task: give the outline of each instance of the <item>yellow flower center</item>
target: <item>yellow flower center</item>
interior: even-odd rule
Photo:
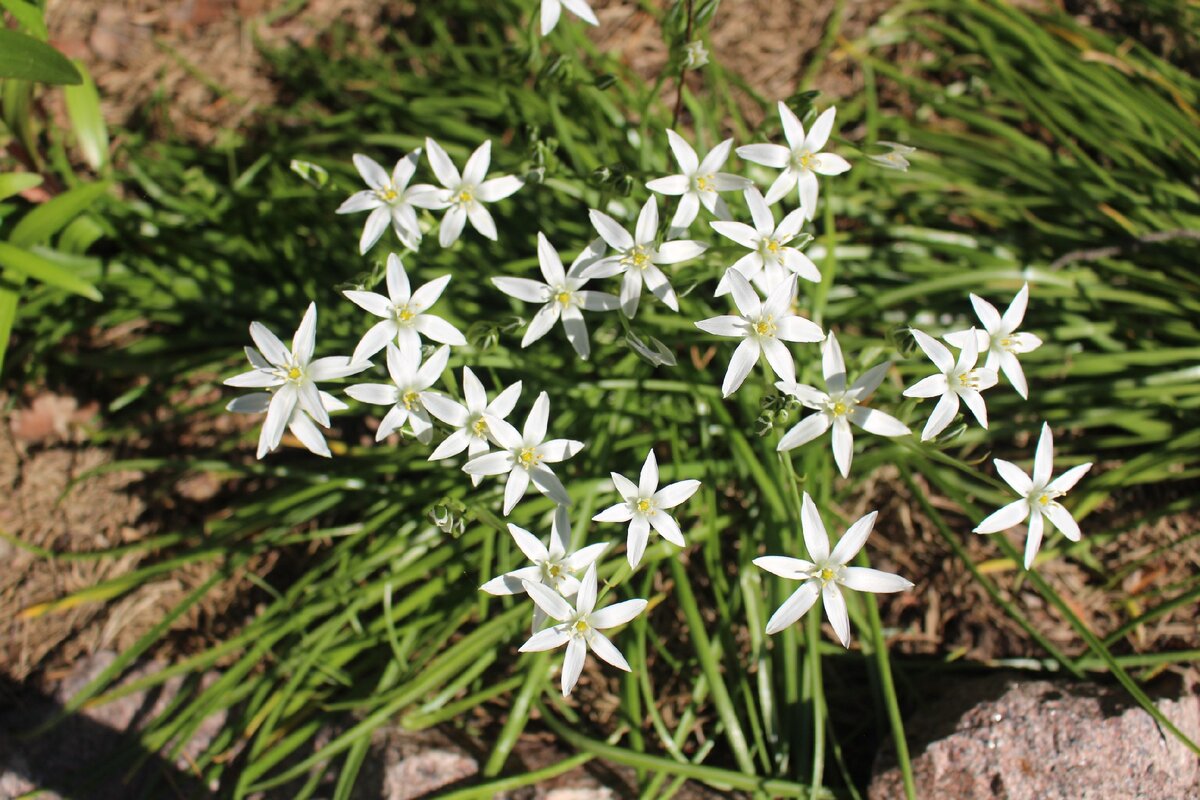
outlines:
[[[301,370],[298,367],[294,366],[288,370],[287,375],[289,380],[298,380],[302,374]]]
[[[556,564],[548,565],[547,572],[551,578],[558,578],[562,573],[562,569],[560,565]]]
[[[653,506],[650,500],[645,498],[637,500],[636,509],[638,513],[644,514],[653,513]]]
[[[377,196],[386,202],[391,202],[396,200],[398,196],[397,192],[390,186],[388,187],[377,191]]]
[[[587,621],[583,619],[579,619],[573,626],[575,631],[579,633],[585,633],[590,627]]]
[[[776,253],[780,250],[780,246],[779,242],[773,239],[769,239],[766,243],[766,249],[772,253]]]
[[[520,450],[517,459],[519,464],[527,469],[538,464],[541,459],[534,449],[526,447]]]
[[[841,401],[835,401],[830,409],[831,413],[836,417],[840,417],[846,413],[848,409],[847,405]]]
[[[976,370],[968,370],[958,376],[959,383],[966,388],[974,389],[978,387],[979,383]]]
[[[807,150],[800,153],[796,156],[796,162],[799,167],[811,170],[816,163],[816,157],[812,152]]]
[[[402,401],[406,409],[411,410],[417,402],[419,398],[419,392],[410,389],[404,392],[402,396]]]
[[[696,177],[696,186],[698,191],[715,191],[714,182],[714,175],[708,173],[708,175]]]
[[[556,301],[565,307],[570,305],[572,297],[571,293],[565,290],[560,292],[555,296]]]
[[[477,436],[482,437],[486,436],[488,430],[486,421],[481,417],[472,424],[472,429]]]
[[[774,337],[777,327],[773,321],[773,317],[769,316],[761,319],[753,325],[753,329],[756,335],[762,337]]]
[[[462,189],[459,193],[457,199],[459,203],[467,204],[473,201],[473,193],[468,189]]]
[[[650,255],[643,246],[637,245],[622,258],[622,263],[628,266],[632,266],[640,270],[644,270],[652,263]]]
[[[416,315],[406,306],[399,309],[397,315],[398,320],[404,322],[410,322]]]
[[[1039,504],[1043,506],[1047,506],[1051,502],[1051,498],[1046,494],[1042,494],[1038,499]]]
[[[819,573],[819,577],[821,581],[826,583],[834,579],[834,571],[827,567],[821,569]]]

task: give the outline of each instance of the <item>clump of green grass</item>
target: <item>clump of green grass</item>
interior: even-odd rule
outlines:
[[[139,735],[141,747],[176,754],[205,718],[224,709],[229,721],[195,767],[234,797],[285,785],[296,796],[348,796],[378,726],[460,724],[469,710],[486,705],[500,718],[479,784],[452,796],[483,797],[548,777],[550,770],[520,775],[508,756],[532,716],[578,754],[562,767],[599,757],[638,768],[643,797],[667,797],[687,778],[769,796],[853,795],[868,765],[842,743],[895,735],[903,768],[904,659],[890,658],[878,606],[868,594],[850,603],[861,650],[849,654],[821,639],[817,614],[768,643],[762,628],[789,588],[760,578],[748,561],[763,551],[800,554],[798,489],[809,491],[830,514],[849,505],[874,467],[889,464],[984,588],[1068,674],[1106,669],[1142,703],[1150,703],[1114,645],[1087,627],[1053,583],[1030,571],[1027,581],[1072,624],[1090,655],[1076,659],[1057,648],[965,553],[966,526],[928,501],[912,478],[918,474],[977,522],[1005,493],[977,464],[1043,419],[1077,434],[1060,440],[1060,458],[1104,461],[1106,469],[1081,489],[1074,511],[1084,518],[1129,487],[1195,478],[1200,377],[1188,363],[1199,355],[1191,237],[1162,234],[1197,229],[1197,188],[1177,178],[1200,149],[1195,119],[1196,80],[1136,46],[1129,50],[1075,23],[984,3],[905,6],[853,46],[868,78],[868,92],[839,106],[842,130],[863,120],[866,146],[884,134],[920,147],[907,174],[873,170],[864,161],[827,192],[815,232],[825,281],[811,288],[803,306],[864,360],[913,319],[965,328],[968,290],[1001,299],[1029,280],[1036,298],[1026,325],[1048,341],[1025,365],[1035,392],[1030,406],[997,392],[991,430],[968,429],[935,449],[878,439],[844,482],[817,445],[780,459],[761,391],[719,398],[726,353],[711,358],[690,323],[725,311],[704,289],[686,293],[683,317],[644,306],[632,332],[660,338],[680,363],[657,369],[631,350],[614,320],[595,329],[590,363],[546,342],[522,351],[504,324],[521,311],[487,284],[490,275],[530,273],[538,230],[568,251],[592,238],[585,209],[604,207],[668,168],[661,133],[674,112],[573,26],[561,25],[547,45],[529,34],[523,8],[459,1],[421,5],[379,54],[335,58],[319,48],[273,54],[274,69],[295,95],[288,115],[272,115],[249,145],[220,152],[127,137],[125,184],[132,196],[105,215],[104,326],[144,321],[147,331],[120,351],[55,353],[52,367],[101,373],[114,390],[109,409],[131,420],[179,387],[200,396],[236,370],[249,319],[286,331],[311,298],[321,306],[321,346],[348,353],[361,333],[362,315],[336,292],[379,275],[379,257],[356,257],[357,226],[331,212],[357,184],[348,156],[362,150],[386,162],[434,136],[459,160],[484,138],[496,140],[496,169],[537,178],[505,206],[501,245],[468,236],[455,250],[427,249],[408,263],[418,279],[453,273],[443,315],[474,336],[468,363],[495,386],[521,377],[555,397],[555,428],[590,442],[569,468],[577,532],[607,503],[607,471],[630,472],[653,444],[671,452],[669,479],[698,476],[705,486],[689,505],[686,561],[661,542],[650,547],[630,589],[653,607],[622,635],[634,672],[602,688],[620,697],[616,724],[602,731],[589,724],[588,708],[558,698],[547,655],[514,653],[528,626],[528,605],[478,594],[479,583],[521,563],[487,492],[472,491],[463,475],[425,461],[426,450],[409,440],[390,448],[363,446],[361,421],[346,419],[332,464],[287,451],[261,464],[248,459],[249,439],[227,441],[212,452],[139,461],[163,472],[205,469],[233,479],[266,479],[265,488],[204,525],[147,541],[148,565],[60,603],[114,598],[198,558],[223,567],[70,702],[65,712],[220,665],[221,679],[206,688],[195,682]],[[120,690],[113,682],[214,586],[264,552],[289,548],[309,553],[294,574],[255,580],[265,608],[235,636]],[[96,321],[75,305],[56,323],[37,315],[63,298],[48,292],[21,306],[21,359],[51,357],[51,343]],[[703,143],[716,143],[734,112],[717,67],[705,89],[682,103]],[[935,60],[900,68],[875,53],[884,41],[919,40]],[[710,286],[726,263],[722,250],[674,274],[676,287]],[[1094,564],[1088,549],[1124,531],[1090,531],[1079,544],[1049,541],[1045,555]],[[881,80],[900,86],[918,107],[912,120],[879,109],[875,93]],[[538,532],[552,504],[543,497],[524,501],[510,520]],[[333,178],[324,189],[305,183],[286,166],[294,157],[324,167]],[[871,689],[849,705],[844,675],[862,675]],[[600,577],[628,576],[618,556],[604,561]],[[820,383],[817,357],[800,367],[800,379]],[[1188,661],[1195,653],[1159,653],[1157,666]],[[335,722],[341,732],[318,750],[315,735]],[[898,365],[906,382],[922,370],[914,356]],[[1008,540],[993,536],[999,554],[1020,563]],[[1150,620],[1177,601],[1167,598],[1139,618]],[[1194,506],[1185,491],[1163,512]],[[666,28],[679,37],[684,21],[676,11]],[[462,521],[448,533],[431,517]],[[681,705],[661,713],[667,690]]]

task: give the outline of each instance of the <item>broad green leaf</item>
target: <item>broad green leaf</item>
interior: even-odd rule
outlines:
[[[40,175],[33,173],[11,173],[0,175],[0,201],[40,185],[44,181]]]
[[[74,61],[82,77],[82,83],[64,89],[67,109],[83,158],[92,169],[99,171],[106,161],[109,143],[106,126],[102,115],[99,96],[95,85],[86,67],[80,61]]]
[[[25,0],[0,0],[0,6],[9,11],[19,24],[33,37],[44,42],[49,37],[42,12],[37,6]]]
[[[8,243],[0,243],[0,267],[17,272],[50,285],[88,298],[95,301],[100,301],[102,296],[95,286],[62,267],[40,256]]]
[[[12,244],[22,247],[45,242],[106,193],[109,186],[108,182],[104,181],[85,185],[69,191],[39,206],[31,211],[13,228],[10,238]]]
[[[52,47],[30,36],[6,29],[0,29],[0,78],[8,78],[37,81],[43,83],[77,85],[83,80],[75,67],[60,53]]]

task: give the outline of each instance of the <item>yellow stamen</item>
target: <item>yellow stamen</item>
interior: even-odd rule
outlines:
[[[397,199],[398,195],[396,191],[390,187],[387,188],[377,193],[380,198],[381,199],[387,202],[391,202]]]
[[[518,461],[522,467],[528,468],[535,465],[540,461],[540,457],[535,452],[533,448],[523,448],[518,455]]]
[[[651,501],[647,499],[639,499],[636,505],[637,512],[642,514],[653,513]]]
[[[458,202],[463,203],[470,203],[473,199],[473,195],[471,191],[467,189],[464,189],[459,192],[458,197]]]
[[[406,307],[400,309],[397,315],[398,319],[403,322],[411,321],[416,315],[406,306]]]
[[[767,337],[774,336],[777,328],[773,321],[773,317],[768,316],[755,323],[753,327],[755,334],[761,337]]]
[[[1039,498],[1038,501],[1040,505],[1045,506],[1051,502],[1051,498],[1046,494],[1042,494]]]
[[[714,176],[711,174],[703,176],[697,176],[696,181],[696,186],[699,191],[715,191],[714,185]]]
[[[288,371],[287,376],[289,380],[298,380],[302,374],[301,370],[297,367],[293,366]]]
[[[820,570],[819,576],[822,581],[826,583],[834,579],[834,571],[827,567]]]
[[[488,428],[485,420],[481,417],[474,422],[472,426],[474,433],[478,436],[483,437],[487,434]]]
[[[562,573],[562,569],[560,565],[556,564],[553,564],[548,567],[548,573],[550,577],[555,578],[559,577]]]
[[[582,633],[587,631],[590,626],[589,625],[586,620],[580,619],[575,623],[574,628],[577,632]]]
[[[769,239],[766,244],[766,248],[769,252],[773,253],[777,253],[780,249],[780,243],[773,239]]]
[[[564,306],[569,306],[571,301],[572,295],[570,292],[562,291],[555,296],[556,301]]]
[[[846,404],[841,401],[837,401],[832,406],[830,410],[834,416],[842,416],[847,412],[848,408]]]
[[[806,169],[811,169],[816,163],[815,155],[809,151],[804,151],[798,155],[797,162],[800,167]]]
[[[649,254],[643,246],[637,245],[624,256],[621,261],[625,265],[634,267],[640,270],[645,270],[652,262]]]
[[[419,396],[419,392],[410,389],[404,392],[402,396],[402,401],[406,409],[411,410],[418,400]]]

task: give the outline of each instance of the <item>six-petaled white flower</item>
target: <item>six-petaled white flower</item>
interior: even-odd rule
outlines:
[[[792,274],[809,281],[820,282],[821,276],[816,266],[807,255],[796,248],[786,245],[798,236],[805,220],[803,210],[797,209],[786,215],[776,227],[773,213],[757,187],[750,187],[743,192],[754,222],[753,226],[734,221],[715,221],[709,223],[718,233],[751,250],[729,268],[739,272],[763,292],[767,293]],[[729,292],[728,277],[723,276],[714,295],[721,296]]]
[[[486,141],[475,150],[469,158],[461,174],[442,147],[434,140],[426,138],[427,156],[435,175],[444,188],[436,191],[431,201],[423,200],[429,208],[446,209],[439,231],[439,242],[442,247],[449,247],[459,238],[467,220],[480,234],[494,241],[498,238],[495,222],[483,203],[495,202],[510,196],[523,186],[523,180],[514,176],[505,176],[485,180],[490,163],[491,141]]]
[[[390,176],[379,163],[364,155],[354,154],[353,162],[369,189],[357,192],[349,197],[337,210],[338,215],[370,210],[360,241],[360,253],[366,253],[379,239],[390,223],[402,244],[415,251],[419,246],[422,236],[414,207],[425,207],[426,203],[433,200],[431,192],[435,188],[426,184],[408,186],[417,166],[421,151],[419,147],[398,161]]]
[[[919,330],[909,329],[918,344],[939,370],[938,374],[926,377],[904,391],[904,396],[920,398],[941,396],[922,432],[921,441],[930,440],[945,429],[959,411],[961,401],[965,403],[982,427],[988,428],[986,408],[981,392],[997,384],[996,371],[975,366],[978,359],[977,340],[973,332],[965,339],[957,361],[944,345]]]
[[[561,482],[547,465],[560,462],[573,456],[584,447],[583,443],[575,440],[561,439],[545,440],[549,416],[549,396],[543,391],[537,398],[521,432],[504,420],[485,414],[484,418],[492,438],[502,450],[477,457],[467,462],[463,468],[470,475],[496,475],[508,473],[504,496],[503,514],[508,515],[526,491],[530,482],[541,492],[559,504],[570,505],[570,498]]]
[[[1010,381],[1022,398],[1028,398],[1028,385],[1017,355],[1033,351],[1042,345],[1042,340],[1034,334],[1016,331],[1023,321],[1028,301],[1029,287],[1027,282],[1017,294],[1002,316],[992,304],[975,294],[970,294],[970,300],[985,330],[973,329],[979,351],[987,353],[985,368],[994,370],[998,367]],[[944,339],[956,347],[962,348],[970,331],[965,330],[945,334]]]
[[[371,291],[347,290],[343,294],[358,306],[383,320],[377,323],[362,337],[354,352],[353,360],[366,359],[378,352],[389,342],[396,342],[402,351],[417,352],[420,348],[422,335],[442,344],[461,346],[466,344],[465,338],[455,327],[440,317],[426,312],[436,303],[450,280],[451,275],[443,275],[412,291],[400,257],[393,253],[387,259],[386,275],[387,297]]]
[[[732,357],[722,385],[723,396],[727,397],[738,389],[761,355],[765,355],[768,363],[777,376],[785,382],[794,382],[796,376],[792,356],[784,342],[819,342],[825,338],[823,331],[815,323],[792,313],[792,305],[796,290],[795,278],[788,278],[773,289],[764,301],[760,299],[753,288],[738,271],[727,272],[734,300],[740,315],[724,315],[696,322],[696,327],[715,335],[742,338]]]
[[[646,183],[646,187],[652,191],[669,196],[680,196],[679,204],[671,222],[671,233],[683,233],[695,219],[701,205],[722,220],[730,219],[729,208],[717,192],[740,190],[752,185],[748,179],[720,171],[729,155],[733,139],[727,139],[716,146],[701,161],[693,148],[680,136],[672,130],[666,130],[669,145],[682,173],[652,180]]]
[[[545,36],[552,31],[557,24],[564,7],[589,24],[598,26],[599,22],[586,0],[541,0],[540,16],[541,22],[541,35]]]
[[[646,608],[647,601],[642,599],[622,601],[595,611],[597,592],[596,566],[594,562],[587,570],[580,584],[573,608],[565,599],[543,584],[525,581],[525,590],[539,607],[558,624],[536,633],[519,648],[521,652],[544,651],[567,645],[561,677],[562,696],[568,696],[579,678],[588,649],[608,663],[627,672],[632,670],[623,655],[601,631],[629,622]]]
[[[492,579],[480,587],[482,591],[495,595],[510,595],[525,592],[524,582],[541,583],[565,598],[573,597],[581,585],[577,576],[596,561],[608,547],[608,543],[599,543],[584,547],[573,553],[569,552],[571,533],[568,509],[564,506],[556,506],[553,518],[549,548],[528,531],[510,523],[507,527],[516,544],[533,565],[516,569]],[[535,604],[533,627],[536,631],[545,622],[545,613]]]
[[[804,539],[810,560],[778,556],[766,556],[753,559],[755,565],[775,575],[804,582],[769,619],[766,628],[767,634],[774,634],[787,628],[803,616],[820,596],[828,619],[838,639],[845,647],[849,647],[850,633],[849,618],[841,588],[878,593],[898,592],[912,588],[914,584],[900,576],[874,569],[847,565],[862,548],[872,530],[878,512],[872,512],[857,520],[846,532],[831,552],[827,532],[814,503],[806,491],[802,501],[801,525]]]
[[[1031,568],[1041,544],[1044,531],[1044,522],[1047,518],[1069,541],[1079,541],[1082,534],[1077,523],[1060,501],[1090,469],[1092,464],[1088,462],[1069,469],[1056,479],[1052,479],[1053,463],[1053,436],[1049,424],[1043,423],[1035,455],[1032,477],[1012,463],[1001,459],[993,459],[997,470],[1006,483],[1021,497],[986,518],[973,530],[977,533],[988,534],[1005,530],[1026,519],[1029,524],[1024,559],[1025,569]]]
[[[653,294],[674,311],[679,310],[676,296],[666,276],[658,266],[678,263],[698,256],[707,249],[707,244],[692,240],[667,241],[656,247],[655,242],[659,222],[656,197],[651,196],[642,207],[632,236],[610,216],[594,209],[589,212],[592,223],[605,242],[617,251],[616,255],[600,259],[583,270],[581,276],[588,279],[623,275],[620,299],[622,312],[631,319],[637,314],[643,281]]]
[[[869,432],[888,437],[902,436],[911,433],[907,426],[894,417],[879,410],[866,407],[863,403],[881,383],[891,364],[883,363],[868,370],[847,388],[847,374],[842,352],[834,333],[830,331],[823,346],[823,372],[827,391],[823,392],[811,386],[780,381],[776,385],[779,390],[795,397],[806,407],[818,412],[802,420],[782,437],[777,447],[779,451],[790,450],[813,440],[831,428],[834,459],[843,478],[848,476],[853,456],[853,436],[851,422]]]
[[[543,234],[539,232],[537,249],[540,268],[546,283],[524,278],[498,277],[492,279],[493,284],[506,294],[524,301],[544,304],[531,320],[521,343],[523,348],[544,336],[560,318],[567,338],[579,356],[586,360],[590,354],[590,343],[582,311],[610,311],[618,308],[618,299],[612,294],[582,289],[588,279],[581,276],[583,271],[600,257],[603,251],[603,240],[596,239],[579,255],[569,270],[565,272],[559,255]]]
[[[450,348],[444,345],[438,349],[422,365],[420,348],[402,350],[389,342],[386,346],[387,369],[392,380],[392,384],[358,384],[347,387],[346,394],[363,403],[393,406],[380,422],[376,435],[376,441],[380,441],[409,421],[414,437],[424,445],[432,441],[432,423],[425,403],[433,393],[428,390],[439,379],[447,364]]]
[[[355,361],[346,357],[328,357],[313,359],[317,313],[315,302],[310,304],[294,336],[290,350],[268,329],[259,322],[251,322],[250,334],[266,363],[251,358],[252,370],[223,381],[226,385],[242,388],[270,389],[271,397],[266,407],[266,418],[258,441],[257,457],[261,459],[279,445],[284,429],[289,429],[311,452],[327,457],[331,456],[329,449],[315,422],[328,429],[330,422],[325,401],[315,383],[354,375],[370,367],[370,361]],[[256,399],[243,401],[236,410],[242,412],[263,399],[252,395]]]
[[[668,511],[684,502],[698,490],[700,481],[692,479],[676,482],[658,489],[659,473],[655,454],[651,448],[642,467],[637,484],[615,472],[610,474],[622,501],[595,515],[592,521],[607,522],[629,522],[627,541],[627,558],[631,567],[637,568],[644,553],[651,527],[668,541],[680,547],[685,547],[686,543],[675,519]]]
[[[788,146],[766,143],[746,145],[738,148],[736,153],[743,159],[770,167],[784,169],[767,192],[766,199],[767,204],[773,204],[785,196],[794,186],[798,186],[800,205],[807,219],[814,219],[818,197],[818,175],[831,176],[842,174],[850,169],[850,164],[841,156],[823,151],[833,127],[836,109],[831,107],[819,115],[806,135],[803,125],[793,112],[781,101],[778,108]]]
[[[486,391],[480,381],[468,367],[463,367],[462,389],[465,405],[443,394],[430,393],[423,398],[425,407],[431,415],[455,429],[439,445],[429,457],[431,461],[453,457],[466,450],[470,459],[490,451],[490,441],[485,415],[504,420],[512,410],[522,391],[522,382],[518,381],[500,392],[492,402],[488,403]],[[471,475],[473,485],[478,485],[481,480],[481,475]]]

